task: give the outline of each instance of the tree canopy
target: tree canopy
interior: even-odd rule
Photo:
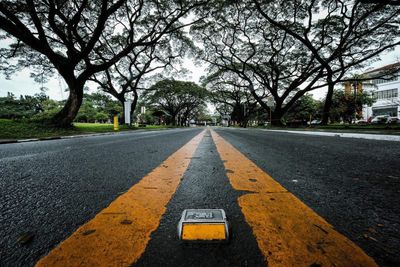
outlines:
[[[388,5],[388,1],[361,1],[357,0],[349,1],[321,0],[301,1],[273,1],[275,3],[252,0],[257,10],[266,21],[292,37],[303,45],[310,54],[314,57],[325,73],[328,90],[324,107],[322,123],[327,124],[335,85],[339,83],[349,71],[362,68],[367,64],[377,60],[382,52],[389,50],[400,44],[399,36],[400,30],[400,7]],[[279,4],[284,2],[285,8],[271,8]]]
[[[209,75],[222,71],[227,71],[236,75],[246,84],[247,88],[262,107],[269,110],[265,102],[267,95],[273,96],[275,104],[273,115],[279,121],[284,115],[303,95],[316,89],[327,86],[328,90],[323,117],[325,122],[329,113],[334,85],[342,81],[346,74],[378,59],[381,53],[399,45],[398,35],[400,28],[400,7],[377,3],[363,3],[357,0],[351,1],[318,0],[302,1],[252,1],[225,2],[216,7],[207,19],[192,27],[192,32],[197,42],[201,43],[202,48],[199,57],[210,64]]]
[[[196,110],[205,105],[205,103],[207,96],[207,91],[202,87],[192,82],[171,80],[167,79],[158,82],[151,87],[145,92],[144,97],[145,102],[152,107],[165,112],[169,115],[169,124],[176,125],[182,125],[189,121],[196,112]]]
[[[11,38],[16,41],[6,48],[2,48],[2,58],[0,64],[7,75],[21,67],[36,66],[44,73],[48,74],[55,70],[63,77],[69,88],[69,96],[63,108],[53,119],[53,123],[63,126],[68,126],[74,119],[82,103],[84,86],[87,80],[95,74],[106,70],[128,55],[137,47],[145,48],[163,41],[164,37],[176,31],[180,31],[185,25],[190,25],[192,21],[183,23],[181,20],[192,10],[208,1],[143,1],[139,0],[87,1],[57,1],[49,0],[33,1],[29,0],[23,1],[8,0],[0,2],[0,29],[7,34],[2,38]],[[18,64],[10,65],[10,58],[19,58]]]

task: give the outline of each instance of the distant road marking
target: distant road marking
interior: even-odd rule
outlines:
[[[156,230],[167,205],[178,186],[188,166],[195,151],[204,135],[204,130],[181,148],[169,157],[159,166],[141,180],[99,213],[91,220],[79,228],[69,237],[38,262],[36,266],[129,266],[138,260],[149,242],[151,233]]]
[[[374,260],[367,255],[364,251],[347,238],[336,231],[331,225],[278,183],[271,177],[216,133],[211,131],[217,149],[227,171],[227,175],[234,189],[249,192],[239,197],[238,202],[246,220],[251,227],[261,250],[269,267],[270,266],[377,266]]]

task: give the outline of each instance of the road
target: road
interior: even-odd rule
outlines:
[[[89,265],[136,266],[327,266],[331,265],[342,266],[400,266],[400,142],[370,140],[261,131],[256,129],[202,128],[192,128],[145,132],[134,132],[115,135],[0,145],[0,266],[64,266]],[[222,208],[226,211],[231,227],[230,243],[212,244],[186,244],[178,241],[176,229],[182,211],[188,208]]]

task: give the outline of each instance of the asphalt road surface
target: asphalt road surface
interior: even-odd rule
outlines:
[[[134,132],[106,136],[0,145],[0,266],[79,266],[103,265],[114,266],[332,266],[400,266],[400,142],[380,141],[349,138],[314,136],[247,129],[209,128],[192,128],[147,132]],[[183,210],[189,208],[223,208],[230,222],[231,237],[228,243],[185,243],[178,240],[177,225]]]

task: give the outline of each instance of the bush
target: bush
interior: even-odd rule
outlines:
[[[100,122],[104,122],[103,123],[108,121],[109,117],[109,115],[103,112],[97,112],[95,116],[96,121]]]
[[[29,118],[43,110],[42,105],[41,107],[41,102],[47,99],[45,95],[39,94],[34,95],[36,96],[20,96],[20,98],[16,98],[12,93],[8,93],[7,97],[0,98],[0,118],[9,119],[18,119]]]
[[[44,110],[36,114],[29,119],[29,121],[38,122],[47,122],[51,120],[61,109],[59,102],[53,100],[47,99],[41,103],[43,109]]]

